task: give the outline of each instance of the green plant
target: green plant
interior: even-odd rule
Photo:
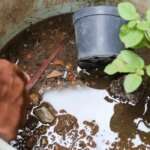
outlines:
[[[118,5],[118,11],[120,15],[123,19],[127,20],[128,22],[121,27],[120,30],[120,38],[121,40],[124,44],[126,48],[133,48],[146,47],[150,48],[150,10],[147,11],[146,16],[147,17],[141,18],[140,16],[137,12],[136,9],[131,3],[127,2],[123,2]],[[106,66],[104,72],[108,74],[109,75],[113,75],[117,73],[124,73],[126,74],[125,79],[123,83],[124,88],[126,92],[126,93],[130,93],[136,91],[142,83],[143,79],[143,77],[146,73],[149,77],[150,75],[150,65],[146,66],[143,59],[134,52],[126,49],[127,50],[122,50],[121,52],[114,61]]]
[[[117,73],[126,73],[127,75],[125,77],[124,83],[123,83],[125,91],[128,93],[134,92],[142,83],[143,79],[143,75],[144,76],[146,72],[149,77],[150,75],[150,65],[146,66],[143,59],[135,53],[133,51],[127,50],[122,50],[120,54],[117,57],[111,64],[107,65],[104,71],[109,75],[113,75]]]
[[[121,40],[125,45],[126,48],[131,48],[146,47],[150,48],[150,14],[150,10],[147,11],[145,15],[145,17],[141,17],[134,6],[134,5],[130,4],[132,3],[127,2],[123,2],[118,5],[118,11],[120,16],[124,19],[128,21],[129,22],[125,24],[121,27],[120,31],[120,35],[119,35]]]

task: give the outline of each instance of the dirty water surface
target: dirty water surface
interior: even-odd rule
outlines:
[[[136,94],[126,96],[122,91],[120,76],[111,78],[107,76],[101,71],[90,71],[88,72],[79,68],[77,64],[75,43],[71,15],[62,16],[51,18],[34,26],[33,26],[25,31],[15,39],[5,48],[1,54],[1,58],[6,58],[11,61],[15,62],[33,78],[38,71],[43,61],[51,55],[62,37],[64,38],[63,43],[60,47],[64,47],[57,57],[51,62],[49,62],[48,66],[44,71],[35,85],[30,91],[29,96],[31,101],[26,118],[26,122],[23,128],[18,130],[18,134],[16,139],[10,143],[19,150],[90,150],[150,150],[150,111],[149,90],[145,97],[145,87],[150,85],[143,85],[144,88],[140,89]],[[134,102],[132,106],[129,101],[134,98]],[[115,92],[115,96],[111,95],[113,92]]]
[[[88,121],[93,121],[99,126],[99,130],[93,138],[96,144],[95,149],[101,150],[112,149],[121,149],[119,150],[126,149],[150,149],[149,144],[150,129],[144,125],[142,114],[142,110],[141,105],[135,107],[127,104],[120,104],[116,102],[111,102],[106,100],[109,96],[108,92],[104,89],[96,89],[85,86],[79,86],[58,90],[54,90],[46,92],[43,96],[44,101],[52,104],[57,110],[61,110],[62,108],[67,112],[75,116],[78,120],[79,128],[83,129],[83,122],[87,120]]]

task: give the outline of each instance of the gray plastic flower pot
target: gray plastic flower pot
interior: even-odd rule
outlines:
[[[106,63],[107,58],[115,57],[124,47],[119,38],[119,33],[120,27],[125,21],[118,16],[117,8],[113,6],[97,6],[95,7],[89,7],[81,9],[74,14],[73,17],[73,21],[75,29],[76,44],[76,46],[77,44],[79,65],[81,65],[81,67],[86,67],[86,65],[90,65],[94,68],[98,61],[103,61],[103,59]]]

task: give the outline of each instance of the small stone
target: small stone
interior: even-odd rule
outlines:
[[[46,147],[48,144],[48,140],[46,136],[42,136],[40,142],[40,146],[42,147]]]
[[[56,118],[51,106],[47,103],[43,103],[38,107],[33,110],[35,111],[33,111],[36,116],[40,121],[41,122],[45,124],[47,123],[50,124],[54,122],[55,118]]]

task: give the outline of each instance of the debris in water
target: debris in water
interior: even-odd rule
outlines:
[[[53,78],[55,78],[63,76],[63,73],[59,71],[55,70],[53,71],[49,74],[47,76],[48,79]]]
[[[109,92],[113,99],[114,98],[116,100],[118,100],[120,102],[130,104],[135,106],[136,105],[141,101],[141,99],[143,100],[145,95],[143,94],[145,94],[145,90],[147,86],[147,84],[145,81],[144,83],[138,90],[133,93],[128,93],[130,94],[125,93],[123,86],[123,82],[124,78],[120,78],[116,80],[113,80],[111,84],[110,83]]]
[[[29,95],[29,96],[31,100],[31,103],[34,105],[38,105],[40,103],[41,99],[41,97],[39,93],[34,93],[34,92]]]
[[[42,136],[40,142],[40,147],[44,147],[43,148],[47,146],[48,144],[48,137],[46,136]]]
[[[54,60],[51,64],[52,65],[57,65],[64,66],[64,61],[59,59]]]
[[[53,123],[56,117],[55,118],[55,114],[52,107],[47,103],[43,103],[38,107],[33,110],[35,111],[33,111],[36,116],[36,118],[37,116],[39,120],[43,123],[49,123],[49,124]]]
[[[33,135],[29,137],[28,138],[26,142],[26,146],[28,149],[32,149],[34,145],[35,145],[37,141],[37,137]]]
[[[26,59],[28,60],[32,59],[33,56],[31,52],[26,55]]]
[[[69,149],[59,145],[60,144],[57,144],[54,149],[55,150],[69,150]]]
[[[72,70],[73,68],[72,64],[70,63],[69,62],[66,66],[67,71],[68,70]]]
[[[41,126],[35,129],[34,134],[37,135],[42,135],[46,134],[48,128],[49,127],[45,125],[41,125]]]
[[[77,119],[73,116],[69,114],[64,114],[66,115],[62,115],[58,116],[58,122],[55,127],[54,130],[57,134],[62,135],[64,135],[70,131],[70,130],[78,128],[79,125],[78,124]]]
[[[77,68],[77,73],[79,74],[82,70],[78,65]]]
[[[63,79],[66,79],[68,74],[67,70],[65,70],[63,77]]]
[[[35,129],[37,127],[38,123],[39,122],[37,118],[31,115],[30,115],[28,120],[26,121],[25,126],[31,130]]]
[[[95,121],[90,122],[88,121],[84,121],[83,124],[90,128],[91,132],[91,135],[96,135],[97,134],[99,130],[99,126],[95,123]]]

